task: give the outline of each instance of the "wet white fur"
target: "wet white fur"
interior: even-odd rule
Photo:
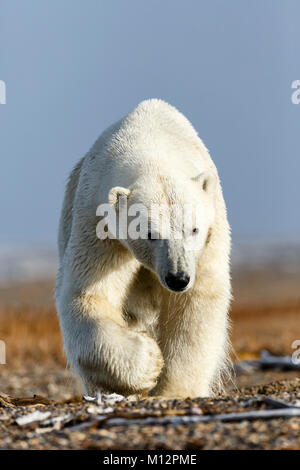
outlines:
[[[218,174],[206,148],[187,119],[173,107],[160,100],[146,100],[121,120],[105,131],[71,173],[67,187],[59,226],[59,246],[60,264],[56,290],[57,305],[68,361],[81,379],[87,393],[93,394],[99,391],[120,393],[124,395],[147,392],[167,396],[208,396],[218,389],[228,361],[228,311],[230,300],[230,277],[229,270],[230,232]],[[155,241],[141,240],[136,241],[100,240],[96,237],[96,211],[98,204],[117,201],[118,192],[124,190],[129,204],[141,202],[148,207],[152,202],[183,205],[189,203],[199,207],[203,215],[198,237],[198,249],[192,253],[186,249],[192,233],[186,233],[181,241],[170,240],[164,244]],[[191,280],[188,290],[182,293],[171,293],[164,282],[166,271],[181,269],[190,274]]]

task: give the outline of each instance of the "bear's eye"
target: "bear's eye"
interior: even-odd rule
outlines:
[[[199,229],[198,228],[194,228],[192,232],[194,235],[198,234],[199,233]]]
[[[159,239],[159,235],[155,230],[153,231],[149,230],[148,234],[147,235],[147,239],[153,242],[154,241],[155,241]]]

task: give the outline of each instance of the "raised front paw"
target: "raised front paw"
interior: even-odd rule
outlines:
[[[161,351],[155,340],[143,333],[139,333],[134,342],[134,347],[135,349],[134,356],[131,360],[133,366],[130,375],[129,382],[135,390],[136,393],[143,393],[152,389],[156,384],[163,366],[163,359]]]
[[[88,394],[93,394],[99,391],[107,393],[117,393],[127,396],[146,393],[156,385],[158,378],[163,366],[163,358],[158,344],[150,337],[146,333],[129,332],[120,331],[120,335],[117,341],[112,342],[109,348],[102,349],[102,354],[97,357],[95,362],[95,356],[90,354],[88,358],[80,357],[77,363],[76,371],[80,377]]]

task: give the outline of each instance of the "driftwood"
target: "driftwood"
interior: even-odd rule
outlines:
[[[255,410],[253,411],[212,414],[203,415],[201,408],[193,408],[189,410],[191,414],[187,415],[187,410],[168,410],[159,416],[153,416],[153,414],[141,413],[142,414],[132,413],[119,413],[100,414],[91,420],[68,428],[72,431],[77,431],[99,426],[99,424],[105,423],[106,426],[127,426],[138,425],[142,426],[163,425],[188,425],[196,423],[202,423],[215,421],[226,422],[233,422],[246,420],[248,421],[262,419],[287,418],[296,417],[300,417],[300,406],[289,403],[283,400],[267,396],[259,398],[255,400],[251,400],[251,405],[255,402],[262,403],[272,406],[272,409]]]
[[[144,416],[140,418],[127,416],[128,417],[112,417],[101,415],[90,421],[81,423],[75,426],[69,427],[69,431],[80,431],[94,427],[98,427],[98,425],[102,423],[108,426],[114,426],[118,427],[123,426],[142,426],[165,425],[187,425],[199,423],[216,422],[234,422],[246,420],[246,421],[264,419],[289,418],[296,417],[300,417],[300,407],[289,407],[287,408],[242,412],[219,414],[198,416],[200,415],[170,416],[155,417],[151,416]]]
[[[29,406],[50,405],[56,402],[55,401],[42,396],[36,395],[32,397],[16,398],[11,397],[6,395],[0,394],[0,407],[8,407],[25,406]]]
[[[258,369],[262,370],[267,369],[293,370],[300,370],[300,363],[296,363],[291,356],[275,356],[271,354],[267,351],[263,350],[260,355],[260,358],[256,360],[247,360],[239,362],[235,364],[235,368],[237,372],[245,372],[251,373],[254,369]]]
[[[263,410],[244,412],[231,413],[199,416],[173,416],[158,418],[132,419],[116,418],[112,418],[106,421],[106,425],[115,426],[142,425],[164,425],[168,424],[175,425],[180,425],[215,421],[230,422],[247,420],[268,419],[287,417],[300,417],[300,408],[298,407],[291,408],[279,409]]]
[[[196,423],[217,422],[230,422],[266,419],[285,418],[300,417],[300,404],[299,400],[295,400],[291,403],[281,399],[270,396],[261,396],[246,402],[244,406],[251,406],[255,403],[267,405],[270,409],[231,412],[227,413],[203,414],[201,407],[193,407],[183,410],[159,410],[149,413],[145,408],[139,412],[128,412],[115,408],[118,402],[126,400],[124,397],[113,394],[93,398],[89,397],[84,399],[92,405],[86,411],[92,415],[92,419],[88,419],[76,425],[70,425],[73,420],[72,414],[65,414],[61,416],[51,417],[52,413],[48,411],[42,412],[37,410],[31,413],[17,418],[16,422],[20,427],[36,424],[38,425],[39,432],[48,432],[54,429],[59,429],[67,425],[70,431],[77,431],[102,426],[125,426],[182,425],[188,425]],[[14,398],[4,395],[0,395],[0,406],[8,407],[45,405],[54,403],[54,401],[37,395],[31,398]]]

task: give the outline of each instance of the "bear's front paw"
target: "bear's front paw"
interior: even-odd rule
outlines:
[[[135,349],[134,356],[135,356],[132,362],[133,367],[132,370],[132,387],[139,393],[144,393],[155,387],[163,366],[163,359],[161,351],[155,340],[143,333],[139,333],[136,338],[134,348]]]
[[[120,328],[120,336],[107,347],[101,350],[102,354],[95,358],[95,353],[85,357],[79,356],[73,365],[81,379],[88,394],[91,395],[99,391],[107,393],[116,393],[128,396],[136,394],[143,394],[155,387],[163,365],[163,358],[158,344],[150,337],[146,333],[140,332],[139,333],[126,330]]]

